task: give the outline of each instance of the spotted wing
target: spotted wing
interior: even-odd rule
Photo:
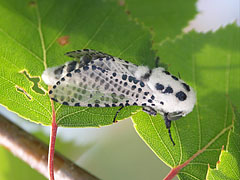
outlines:
[[[67,56],[74,58],[74,60],[79,62],[79,67],[82,67],[87,65],[91,63],[93,63],[105,70],[118,71],[118,72],[127,73],[133,75],[137,68],[137,66],[129,62],[102,52],[90,49],[85,49],[81,50],[78,50],[65,53]]]
[[[49,92],[50,97],[54,100],[65,105],[75,106],[92,107],[105,107],[126,106],[130,105],[147,106],[151,106],[151,91],[145,83],[137,79],[130,75],[123,73],[109,70],[105,70],[98,66],[94,64],[85,66],[68,73],[58,81],[56,83]]]

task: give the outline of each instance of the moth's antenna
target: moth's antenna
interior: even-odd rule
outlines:
[[[181,79],[180,73],[178,71],[178,77]]]
[[[170,129],[169,127],[168,131],[171,142],[172,140],[173,146],[175,146],[175,143],[172,138]]]
[[[157,56],[155,62],[155,67],[159,67],[160,62],[160,58],[161,57]]]

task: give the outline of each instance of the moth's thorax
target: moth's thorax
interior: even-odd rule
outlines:
[[[134,75],[137,79],[141,79],[148,73],[149,73],[150,70],[149,69],[147,66],[138,66],[135,72],[134,71]]]
[[[163,69],[165,68],[156,68],[152,70],[152,73],[147,83],[155,97],[154,102],[156,106],[155,108],[158,112],[162,114],[165,113],[182,112],[182,116],[184,116],[190,112],[191,112],[194,106],[196,99],[194,90],[183,81],[180,79],[172,75],[168,72]]]
[[[43,81],[48,85],[52,86],[53,85],[60,79],[66,75],[67,73],[71,72],[76,69],[80,67],[81,65],[79,61],[68,61],[63,65],[46,69],[43,73],[42,76]]]

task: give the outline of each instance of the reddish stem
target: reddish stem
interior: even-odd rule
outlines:
[[[174,178],[182,168],[183,168],[187,165],[194,159],[199,155],[202,153],[211,145],[221,136],[227,131],[231,129],[233,126],[233,124],[230,125],[222,130],[222,131],[217,134],[210,142],[201,149],[199,150],[191,157],[183,163],[173,168],[169,173],[164,179],[165,180],[170,180]],[[224,146],[221,147],[224,148]]]
[[[52,113],[52,122],[50,138],[49,148],[48,159],[48,166],[49,176],[49,180],[54,180],[54,158],[55,144],[57,132],[57,129],[58,127],[56,123],[56,115],[53,102],[51,99]]]
[[[168,175],[163,179],[165,180],[170,180],[174,178],[182,168],[189,164],[190,161],[192,161],[192,159],[187,160],[185,163],[184,163],[172,169]]]

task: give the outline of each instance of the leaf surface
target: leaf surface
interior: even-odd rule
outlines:
[[[197,14],[196,8],[196,0],[187,0],[183,1],[179,0],[172,1],[156,0],[141,1],[137,0],[126,0],[126,6],[128,10],[128,14],[134,19],[135,19],[140,23],[142,23],[152,31],[153,35],[153,41],[158,44],[170,39],[175,39],[178,35],[182,34],[183,28],[187,26],[189,21]]]
[[[22,1],[6,1],[2,0],[0,3],[0,60],[1,64],[0,71],[0,103],[5,106],[10,110],[29,120],[46,125],[50,125],[52,112],[49,98],[47,94],[48,87],[42,82],[40,77],[45,68],[63,64],[67,61],[72,60],[62,54],[69,51],[86,48],[90,48],[105,52],[131,61],[136,64],[145,64],[152,65],[154,61],[148,61],[148,59],[154,59],[154,55],[151,50],[150,34],[147,30],[143,30],[141,26],[129,21],[122,8],[115,3],[106,2],[95,0],[77,0],[63,1],[50,0],[32,1],[28,0]],[[59,126],[70,127],[80,127],[97,126],[112,124],[113,118],[118,108],[91,108],[69,107],[55,103],[55,109],[57,113],[57,122]],[[139,107],[130,107],[125,109],[119,114],[118,119],[123,119],[128,117]]]
[[[239,112],[235,109],[234,124],[234,129],[231,130],[228,135],[228,140],[226,150],[222,149],[219,160],[216,166],[216,169],[209,168],[208,170],[207,177],[206,179],[211,180],[217,179],[232,180],[236,180],[240,179],[240,140],[240,116]]]
[[[173,147],[168,135],[163,119],[159,116],[153,117],[141,112],[134,115],[133,118],[136,130],[158,157],[171,167],[175,167],[185,162],[199,151],[202,153],[192,161],[184,168],[179,172],[179,179],[205,179],[208,167],[214,168],[218,159],[222,146],[226,146],[228,141],[228,134],[233,126],[232,119],[233,115],[229,101],[238,108],[240,107],[240,96],[239,92],[240,88],[240,28],[233,24],[219,30],[215,33],[200,34],[192,32],[184,36],[173,41],[170,41],[159,47],[159,52],[162,62],[168,64],[168,68],[170,72],[176,75],[180,73],[181,77],[195,89],[197,96],[197,103],[192,113],[172,124],[172,132],[173,138],[177,145]]]

